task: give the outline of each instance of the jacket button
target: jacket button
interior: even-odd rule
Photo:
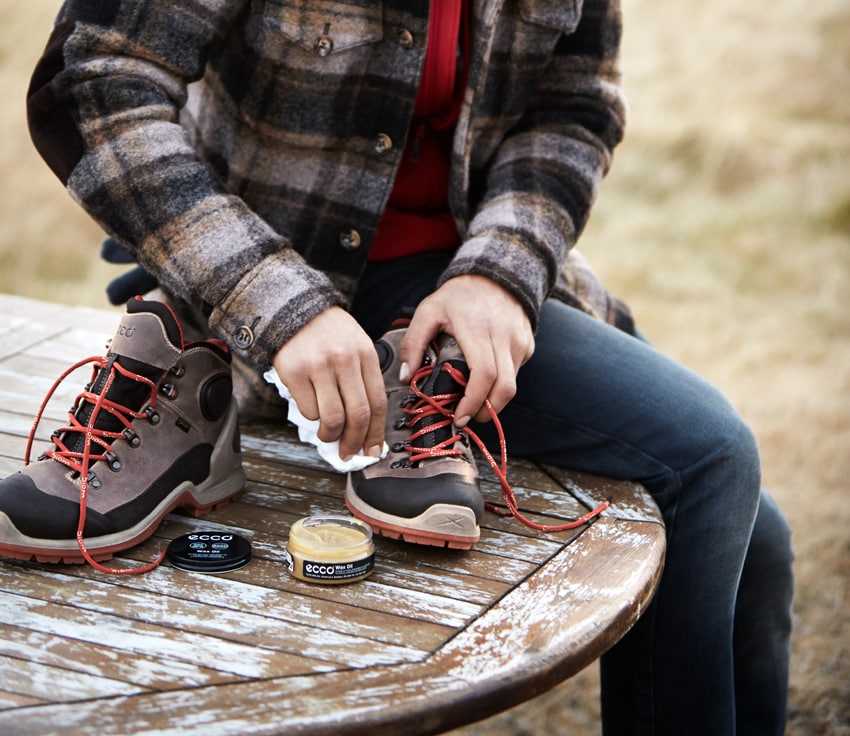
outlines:
[[[248,349],[254,342],[254,335],[250,327],[244,325],[239,327],[234,336],[234,341],[237,347],[241,349]]]
[[[361,244],[361,237],[358,231],[351,229],[341,233],[339,239],[340,245],[347,250],[356,250]]]
[[[392,149],[393,143],[389,135],[382,133],[376,137],[374,148],[375,152],[379,154],[382,154]]]
[[[397,41],[401,47],[407,50],[412,49],[414,44],[414,38],[412,34],[409,30],[405,29],[400,29],[397,36]]]
[[[333,41],[331,37],[325,34],[317,37],[314,43],[314,52],[321,57],[325,57],[331,53],[333,49]]]

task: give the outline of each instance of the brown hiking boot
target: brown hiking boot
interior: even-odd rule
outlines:
[[[484,504],[479,488],[477,470],[466,433],[457,431],[450,416],[463,393],[463,382],[469,377],[466,362],[453,337],[441,335],[409,385],[398,380],[400,362],[398,349],[405,329],[389,331],[376,343],[388,397],[386,439],[391,451],[382,461],[347,476],[346,503],[353,514],[368,523],[377,533],[414,543],[469,549],[479,540]]]
[[[93,378],[69,412],[69,423],[52,434],[53,447],[33,463],[0,482],[0,555],[25,560],[73,563],[105,560],[151,536],[167,513],[180,506],[196,516],[224,505],[239,495],[244,488],[236,405],[232,397],[230,354],[223,342],[213,340],[184,344],[180,327],[169,307],[157,302],[131,299],[106,357],[85,359],[75,367],[94,362]]]

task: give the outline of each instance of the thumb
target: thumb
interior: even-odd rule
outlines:
[[[428,329],[425,322],[421,320],[417,321],[414,317],[401,342],[399,349],[401,364],[399,380],[403,382],[408,381],[412,375],[421,365],[429,342],[434,336],[433,331]]]

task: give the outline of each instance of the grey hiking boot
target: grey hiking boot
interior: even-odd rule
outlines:
[[[386,438],[391,451],[383,460],[347,477],[346,503],[353,514],[368,523],[378,534],[415,543],[469,549],[479,540],[484,504],[479,488],[477,470],[466,433],[457,431],[450,416],[463,393],[463,386],[456,378],[468,379],[468,368],[461,352],[452,336],[441,335],[409,385],[398,380],[400,362],[398,349],[405,329],[391,330],[376,343],[388,397]]]
[[[167,513],[180,507],[197,516],[234,501],[244,488],[236,404],[232,397],[230,353],[223,343],[213,340],[184,344],[179,324],[166,304],[132,299],[104,358],[91,358],[78,364],[95,363],[91,382],[78,397],[70,411],[68,424],[53,432],[51,449],[19,472],[0,481],[0,555],[25,560],[73,563],[105,560],[151,536]]]

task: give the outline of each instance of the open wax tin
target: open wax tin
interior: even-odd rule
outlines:
[[[367,524],[353,517],[328,515],[305,517],[291,526],[286,552],[288,567],[294,577],[308,582],[328,584],[348,583],[364,579],[370,574],[374,567],[375,548],[372,539],[372,530]]]

